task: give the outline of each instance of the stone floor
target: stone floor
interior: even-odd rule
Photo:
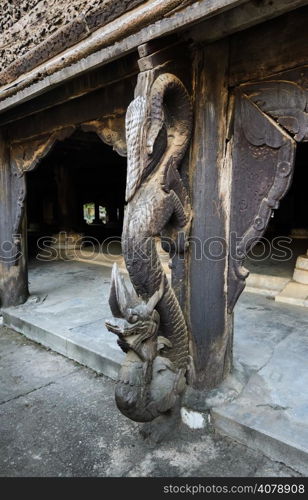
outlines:
[[[216,393],[204,396],[212,410],[212,418],[218,430],[256,449],[262,450],[268,456],[284,463],[308,476],[308,314],[305,308],[276,303],[269,298],[252,294],[243,294],[235,310],[234,372]],[[110,268],[78,262],[49,262],[30,268],[30,286],[32,297],[26,304],[3,312],[6,324],[35,340],[63,354],[112,378],[116,377],[122,354],[116,344],[115,337],[104,328],[104,320],[110,315],[107,298],[110,280]]]
[[[235,357],[234,386],[236,393],[234,400],[213,409],[214,418],[217,428],[242,441],[285,463],[296,465],[297,469],[308,475],[308,320],[307,309],[294,306],[286,306],[256,295],[243,294],[235,314]],[[232,377],[225,383],[232,388]],[[242,382],[237,388],[236,384],[242,378]]]
[[[193,431],[182,425],[176,436],[156,445],[142,437],[139,431],[140,425],[130,421],[120,414],[115,406],[113,381],[38,345],[7,328],[0,327],[0,477],[85,476],[130,477],[134,476],[195,477],[266,477],[295,477],[300,475],[295,471],[267,458],[260,452],[252,450],[230,439],[221,437],[210,431]]]

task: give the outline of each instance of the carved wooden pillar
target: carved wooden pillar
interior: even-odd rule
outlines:
[[[230,369],[232,360],[232,341],[233,319],[227,308],[226,283],[228,252],[228,205],[230,185],[229,181],[231,164],[227,139],[228,99],[228,45],[223,41],[198,50],[195,61],[194,78],[195,97],[194,133],[190,163],[192,182],[192,192],[193,218],[190,248],[190,280],[187,284],[189,291],[190,321],[196,377],[193,385],[200,389],[211,389],[221,382]]]
[[[174,48],[161,48],[160,42],[139,47],[139,62],[140,72],[133,100],[128,108],[126,116],[127,165],[126,207],[122,237],[122,249],[132,288],[128,289],[115,264],[113,271],[109,303],[114,317],[106,322],[107,328],[119,337],[118,343],[126,354],[119,376],[116,392],[116,403],[123,414],[136,421],[145,422],[166,414],[176,407],[185,387],[185,382],[193,372],[189,349],[189,335],[181,295],[180,257],[186,250],[192,215],[189,195],[185,185],[181,170],[182,162],[190,142],[192,126],[192,110],[190,94],[179,76],[179,68],[170,62],[176,58]],[[156,249],[157,236],[161,238],[172,259],[172,287],[168,280]]]
[[[27,258],[27,236],[25,202],[26,198],[26,172],[32,170],[38,163],[42,157],[46,155],[56,140],[64,138],[72,133],[74,128],[70,127],[54,133],[46,134],[38,138],[26,141],[7,143],[4,136],[0,136],[0,190],[1,194],[0,205],[1,216],[0,221],[0,280],[1,286],[0,290],[1,306],[6,307],[18,305],[26,301],[29,294],[28,287]]]
[[[192,195],[194,214],[190,250],[190,321],[193,344],[196,375],[194,387],[209,389],[218,385],[227,374],[232,364],[232,311],[244,287],[248,272],[244,266],[245,256],[264,234],[273,210],[278,208],[279,202],[286,193],[291,183],[297,142],[308,140],[307,88],[308,74],[307,68],[292,70],[260,82],[243,84],[235,92],[235,103],[228,89],[227,45],[223,40],[205,48],[203,55],[197,61],[195,73],[195,130],[191,163],[193,184]],[[200,242],[204,252],[199,251]]]
[[[2,307],[7,307],[23,303],[28,298],[27,265],[26,230],[26,220],[24,206],[25,189],[26,189],[24,176],[11,169],[10,158],[10,151],[4,137],[0,135],[0,215],[0,298]]]

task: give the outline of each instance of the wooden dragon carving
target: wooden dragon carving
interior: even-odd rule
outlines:
[[[173,74],[163,73],[142,87],[144,92],[137,92],[127,111],[126,120],[126,132],[128,163],[126,199],[127,203],[122,236],[122,248],[131,284],[130,290],[114,264],[109,302],[114,318],[106,322],[107,328],[118,336],[118,344],[126,354],[116,388],[116,403],[121,412],[131,419],[140,422],[147,422],[167,412],[175,405],[186,384],[185,376],[190,358],[188,332],[184,316],[174,292],[163,270],[156,248],[155,237],[168,238],[173,251],[184,252],[185,238],[178,238],[179,233],[188,235],[191,221],[191,209],[187,193],[179,173],[178,168],[189,143],[192,126],[192,112],[190,98],[182,82]]]

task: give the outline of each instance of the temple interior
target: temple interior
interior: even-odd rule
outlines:
[[[64,141],[57,142],[47,156],[43,158],[35,170],[27,174],[27,214],[28,236],[28,250],[30,259],[38,254],[37,241],[41,238],[57,235],[61,232],[81,236],[85,247],[90,242],[92,247],[96,240],[100,245],[108,238],[117,238],[121,235],[124,211],[126,175],[126,159],[122,157],[109,146],[103,143],[96,133],[77,131]]]

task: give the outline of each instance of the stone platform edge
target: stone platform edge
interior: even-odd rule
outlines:
[[[275,436],[258,429],[246,425],[242,421],[230,418],[224,411],[219,408],[213,408],[211,411],[212,423],[215,429],[221,434],[237,441],[245,445],[249,448],[260,451],[270,459],[283,463],[295,471],[300,473],[307,477],[308,475],[308,453],[304,450],[294,446],[293,444],[279,440]]]
[[[98,373],[117,381],[120,364],[116,351],[108,347],[106,354],[104,355],[91,349],[87,344],[79,339],[77,342],[58,333],[50,330],[47,330],[41,326],[28,321],[19,317],[15,316],[3,308],[2,313],[4,326],[11,328],[26,337],[62,355],[92,369]]]

